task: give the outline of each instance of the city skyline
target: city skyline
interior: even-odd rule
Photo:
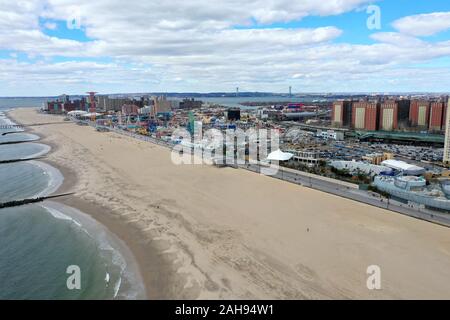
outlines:
[[[313,1],[300,1],[296,4],[283,1],[252,1],[242,6],[232,2],[217,4],[203,1],[189,2],[173,2],[161,5],[150,2],[130,1],[125,5],[112,1],[61,1],[57,0],[12,2],[1,0],[0,21],[0,96],[55,96],[62,93],[79,94],[89,90],[107,93],[134,92],[233,92],[237,86],[242,91],[276,92],[287,93],[291,85],[293,94],[312,92],[399,92],[445,92],[450,86],[450,7],[444,0],[434,0],[426,2],[350,0],[342,0],[324,4]]]

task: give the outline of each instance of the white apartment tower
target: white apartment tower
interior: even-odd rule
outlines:
[[[444,155],[443,160],[444,164],[449,165],[450,165],[450,99],[449,97],[447,108],[445,123],[445,140]]]

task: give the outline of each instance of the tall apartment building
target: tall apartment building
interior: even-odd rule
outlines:
[[[62,102],[58,100],[54,101],[48,101],[45,105],[45,110],[50,113],[59,113],[63,112],[63,102]]]
[[[195,100],[194,98],[189,99],[187,98],[182,100],[179,104],[179,108],[182,109],[187,109],[189,110],[194,109],[201,108],[203,104],[203,102],[199,100]]]
[[[160,96],[162,97],[154,97],[153,99],[154,111],[155,115],[159,113],[166,113],[171,111],[171,102],[168,100],[167,100],[165,96]]]
[[[388,100],[383,102],[380,106],[379,123],[379,130],[390,131],[395,130],[406,127],[408,123],[410,104],[410,100],[400,100],[396,101],[392,100]]]
[[[450,165],[450,110],[447,110],[446,114],[445,123],[445,143],[443,160],[444,164],[449,165]],[[447,104],[447,109],[450,104],[450,99],[449,97]]]
[[[431,105],[430,110],[430,114],[429,129],[432,131],[441,131],[442,129],[445,124],[444,113],[444,102],[432,102]]]
[[[331,119],[332,119],[332,125],[336,127],[346,127],[351,125],[352,121],[352,102],[350,101],[337,101],[333,103]]]
[[[430,112],[430,102],[428,101],[414,100],[411,102],[409,118],[411,126],[413,127],[417,127],[420,129],[426,129],[428,128]]]
[[[111,111],[121,111],[123,105],[131,104],[131,100],[127,98],[111,98],[107,96],[99,96],[98,99],[99,103],[98,104],[99,109],[106,112]]]
[[[391,131],[397,129],[398,123],[398,105],[395,101],[391,100],[390,101],[386,101],[380,104],[380,117],[379,122],[380,130],[389,131]]]
[[[126,104],[121,107],[122,114],[125,115],[137,115],[139,110],[139,107],[133,104]]]
[[[63,95],[59,96],[58,100],[63,102],[65,103],[69,103],[70,101],[70,96],[65,94],[61,94]]]
[[[450,110],[447,110],[447,112],[445,120],[445,137],[444,156],[444,164],[449,165],[450,165],[450,111],[449,113]],[[450,99],[449,97],[447,104],[447,109],[450,104]]]
[[[444,104],[443,108],[444,108],[443,112],[442,127],[442,131],[446,132],[445,131],[446,127],[446,123],[445,120],[446,122],[447,113],[449,110],[448,101],[445,101]]]
[[[354,102],[352,109],[352,127],[357,130],[361,130],[376,131],[378,127],[378,120],[377,118],[378,114],[379,104],[375,102],[359,101],[361,102]]]
[[[409,118],[410,112],[411,100],[407,99],[401,99],[396,101],[398,106],[398,116],[397,114],[398,121],[397,128],[400,129],[408,128],[409,126]]]

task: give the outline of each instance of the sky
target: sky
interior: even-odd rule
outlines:
[[[237,86],[242,91],[288,92],[290,85],[294,93],[323,92],[450,92],[450,2],[446,0],[329,0],[325,1],[309,0],[175,0],[167,1],[143,0],[0,0],[0,96],[52,96],[62,94],[81,94],[87,91],[96,91],[100,93],[173,92],[234,92]]]

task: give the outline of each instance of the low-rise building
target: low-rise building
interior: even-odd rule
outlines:
[[[418,176],[423,174],[427,171],[424,168],[401,161],[392,159],[382,161],[381,165],[385,166],[402,173],[403,175],[412,176]]]
[[[317,136],[324,139],[330,140],[343,141],[344,139],[344,132],[331,130],[324,131],[320,130],[318,130],[316,136]]]
[[[343,170],[347,171],[351,174],[363,174],[368,175],[372,177],[377,175],[384,174],[388,175],[392,173],[392,169],[386,166],[380,165],[376,165],[364,162],[356,161],[348,161],[334,160],[330,162],[330,166],[338,170]]]
[[[292,159],[297,162],[299,162],[305,164],[309,166],[317,166],[320,162],[322,159],[321,160],[319,152],[300,150],[288,150],[289,153],[293,154],[293,158]]]
[[[371,164],[380,165],[383,161],[393,159],[394,157],[395,156],[391,153],[387,153],[386,152],[382,153],[376,153],[368,154],[362,157],[362,160],[371,163]]]

